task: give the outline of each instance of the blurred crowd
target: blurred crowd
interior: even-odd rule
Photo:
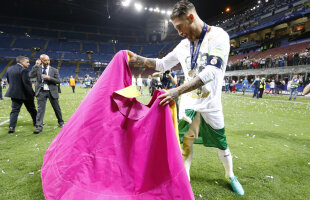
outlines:
[[[229,71],[239,70],[252,69],[257,69],[272,68],[290,66],[302,65],[306,65],[310,64],[310,54],[307,48],[305,51],[300,52],[296,52],[281,54],[274,56],[270,55],[266,57],[262,58],[253,58],[245,57],[241,59],[239,59],[233,62],[229,61],[228,65],[226,70]]]
[[[237,14],[231,13],[230,18],[220,21],[218,21],[218,24],[223,24],[222,26],[226,29],[230,29],[229,32],[231,34],[246,30],[259,24],[264,22],[264,20],[256,21],[258,20],[252,20],[269,13],[271,13],[271,17],[276,15],[276,10],[277,10],[284,7],[284,6],[288,6],[288,10],[292,13],[294,13],[300,6],[302,9],[306,9],[310,7],[310,0],[306,1],[301,5],[295,6],[294,8],[294,4],[293,4],[295,0],[267,0],[263,1],[258,1],[261,3],[259,3],[253,7],[245,9],[246,10],[239,10],[235,13],[240,13],[242,14]]]
[[[275,77],[267,79],[265,77],[255,76],[255,78],[248,80],[246,76],[242,78],[244,79],[236,80],[230,77],[226,77],[223,81],[223,91],[227,92],[231,92],[242,91],[244,96],[246,91],[253,91],[253,97],[262,98],[264,94],[290,94],[290,101],[293,96],[295,101],[299,91],[301,93],[303,89],[309,82],[309,77],[306,81],[304,76],[295,74],[292,78],[286,78],[278,79]]]

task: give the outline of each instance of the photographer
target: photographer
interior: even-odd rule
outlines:
[[[167,89],[167,90],[172,88],[176,88],[177,86],[177,77],[175,73],[172,71],[168,70],[163,73],[161,72],[155,72],[153,75],[153,77],[160,76],[160,77],[162,84],[163,89]],[[179,109],[178,102],[178,98],[174,101],[176,102],[177,110],[177,115],[179,116]],[[177,118],[179,119],[179,117]]]
[[[174,72],[172,72],[169,70],[168,70],[163,73],[161,72],[157,72],[153,74],[154,77],[159,76],[161,80],[163,89],[167,89],[176,88],[177,86],[177,78]]]

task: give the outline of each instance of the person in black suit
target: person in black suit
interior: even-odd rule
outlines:
[[[43,129],[43,120],[45,112],[47,99],[49,99],[58,120],[59,126],[63,128],[64,122],[62,118],[62,115],[58,100],[59,96],[57,83],[59,85],[60,81],[59,73],[57,69],[50,66],[50,60],[48,55],[42,54],[40,58],[42,65],[38,66],[34,66],[30,72],[30,78],[36,78],[35,96],[37,97],[38,113],[36,119],[36,128],[34,134],[40,133]]]
[[[30,64],[28,58],[23,56],[18,56],[16,59],[17,64],[12,66],[8,68],[7,73],[7,80],[9,84],[9,87],[5,95],[6,97],[10,97],[12,101],[12,110],[10,114],[10,118],[9,133],[15,133],[15,127],[17,123],[17,119],[22,105],[24,103],[26,108],[31,115],[33,122],[34,126],[36,122],[36,117],[37,113],[34,102],[34,96],[35,94],[32,88],[32,85],[29,77],[29,73],[28,68]]]
[[[0,78],[0,100],[3,100],[2,91],[2,78]]]

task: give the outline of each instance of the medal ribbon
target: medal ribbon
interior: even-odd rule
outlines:
[[[199,53],[200,48],[205,35],[208,29],[207,23],[206,25],[205,23],[201,33],[197,46],[194,52],[194,42],[190,42],[190,46],[191,62],[191,70],[193,70],[197,61]]]

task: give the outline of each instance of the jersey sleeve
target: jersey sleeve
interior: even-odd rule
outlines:
[[[228,34],[223,30],[221,30],[217,36],[216,38],[211,38],[210,45],[208,53],[208,58],[206,64],[206,66],[198,75],[200,78],[204,83],[205,84],[213,80],[214,80],[215,75],[217,72],[217,70],[222,70],[223,67],[225,67],[229,54],[230,48],[230,43]]]
[[[160,59],[157,58],[156,61],[156,68],[154,68],[158,71],[162,71],[163,72],[168,70],[172,68],[178,64],[179,62],[177,55],[177,52],[180,47],[180,43],[181,44],[180,42],[174,49],[173,51],[169,53],[164,57]]]

